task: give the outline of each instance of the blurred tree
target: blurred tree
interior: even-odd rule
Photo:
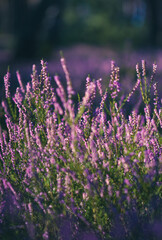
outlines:
[[[123,3],[129,12],[131,12],[131,14],[133,14],[135,6],[139,8],[139,7],[143,8],[145,7],[144,4],[146,5],[146,21],[145,21],[147,29],[148,29],[148,38],[149,38],[148,42],[150,46],[156,47],[159,42],[158,40],[160,32],[162,31],[162,16],[161,12],[162,8],[162,1],[160,0],[131,0],[133,1],[127,0],[123,0]],[[144,13],[144,8],[143,10],[143,15]],[[141,12],[142,14],[142,11]]]
[[[64,0],[43,0],[37,1],[38,3],[34,5],[30,5],[28,0],[13,0],[12,5],[14,9],[14,17],[15,33],[17,37],[17,42],[15,52],[15,57],[22,58],[32,57],[36,55],[39,51],[39,41],[40,41],[39,37],[41,37],[39,34],[42,29],[43,25],[43,21],[45,17],[46,14],[48,14],[47,9],[48,11],[49,7],[53,6],[53,10],[55,9],[56,11],[52,13],[55,14],[55,23],[52,27],[53,35],[52,40],[55,45],[59,43],[59,33],[61,30],[61,21],[64,3]]]
[[[161,0],[145,0],[145,1],[147,5],[148,11],[148,15],[147,15],[149,27],[150,42],[152,46],[156,47],[158,43],[158,38],[159,34],[162,30],[162,27],[160,23],[160,19],[162,15],[161,9],[162,5],[161,4]]]
[[[122,47],[125,42],[129,42],[136,46],[146,45],[146,38],[149,45],[156,46],[161,43],[162,35],[162,17],[161,13],[162,5],[162,0],[96,0],[65,0],[0,0],[0,13],[0,31],[13,34],[16,38],[14,49],[16,57],[26,58],[27,57],[42,57],[42,53],[47,55],[53,46],[64,45],[79,42],[83,42],[93,44],[110,44],[115,47],[116,46]]]

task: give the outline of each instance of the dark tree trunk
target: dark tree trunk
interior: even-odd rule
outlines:
[[[54,43],[58,44],[59,40],[59,32],[61,29],[60,19],[62,7],[62,2],[64,1],[54,0],[42,0],[37,6],[33,7],[30,8],[28,5],[27,0],[14,0],[15,14],[15,32],[17,36],[17,46],[15,54],[15,57],[20,58],[28,58],[35,57],[36,51],[38,50],[37,47],[37,37],[41,27],[42,21],[45,15],[45,13],[48,7],[53,4],[59,9],[59,14],[58,14],[56,23],[53,30],[55,36],[53,40]]]
[[[16,36],[15,57],[25,57],[29,55],[30,55],[31,51],[30,49],[32,49],[31,38],[29,28],[29,13],[28,4],[27,0],[13,0],[12,4],[14,15],[13,22],[14,20],[14,33]],[[33,35],[32,38],[34,37]]]
[[[159,3],[158,5],[159,1],[157,0],[146,0],[147,5],[148,9],[148,19],[150,39],[150,44],[154,47],[156,47],[158,42],[158,35],[160,30],[159,19],[158,20],[159,16]]]

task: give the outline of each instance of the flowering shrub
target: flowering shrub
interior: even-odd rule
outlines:
[[[162,125],[162,114],[157,89],[157,83],[153,83],[157,65],[153,64],[153,72],[149,85],[146,74],[145,64],[142,60],[142,74],[137,63],[136,69],[137,73],[137,81],[131,93],[122,101],[118,101],[120,97],[119,70],[112,61],[111,65],[111,74],[109,83],[105,93],[102,88],[101,79],[93,81],[87,76],[86,83],[86,92],[82,100],[78,94],[78,104],[73,101],[75,95],[65,61],[62,56],[61,62],[67,83],[67,92],[63,87],[58,76],[53,76],[57,86],[56,91],[52,88],[46,62],[41,61],[42,68],[39,76],[34,64],[31,79],[24,88],[19,72],[16,73],[20,86],[16,90],[14,97],[9,96],[10,76],[9,72],[5,75],[4,80],[6,95],[6,100],[1,103],[5,111],[6,131],[1,129],[0,134],[0,239],[24,239],[24,235],[31,239],[78,239],[83,231],[92,231],[98,239],[153,239],[158,236],[158,232],[153,231],[154,222],[159,224],[161,220],[161,214],[159,210],[161,206],[161,148],[162,138],[160,132]],[[123,116],[123,105],[128,101],[139,86],[140,88],[144,104],[144,115],[139,114],[137,108],[127,117]],[[98,107],[94,108],[93,104],[96,94],[100,95],[101,101]],[[152,84],[154,91],[153,109],[151,107],[150,93]],[[67,230],[71,231],[64,236]]]

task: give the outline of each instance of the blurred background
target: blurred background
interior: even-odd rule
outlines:
[[[65,82],[60,65],[59,59],[60,59],[59,51],[62,50],[66,59],[75,90],[84,89],[85,83],[85,79],[88,74],[93,78],[103,77],[103,81],[105,85],[109,75],[110,69],[110,61],[113,59],[121,69],[121,83],[124,87],[126,92],[131,90],[136,80],[135,65],[143,59],[147,61],[149,74],[151,74],[152,63],[156,61],[158,65],[158,70],[157,79],[161,87],[160,79],[162,75],[162,0],[63,0],[0,0],[0,84],[3,85],[3,77],[9,65],[12,76],[11,91],[18,85],[15,72],[19,69],[24,83],[30,80],[32,64],[37,64],[40,69],[40,58],[48,61],[49,72],[53,76],[57,71],[62,77],[62,81]],[[0,98],[3,98],[4,90],[1,86]]]

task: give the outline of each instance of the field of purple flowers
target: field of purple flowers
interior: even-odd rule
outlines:
[[[85,45],[74,45],[74,46],[62,48],[67,61],[67,65],[70,73],[73,87],[75,91],[84,94],[85,88],[85,80],[88,74],[93,78],[97,79],[102,76],[102,86],[106,89],[108,80],[111,70],[110,65],[112,58],[120,68],[120,81],[122,94],[129,93],[131,90],[136,80],[136,74],[135,69],[136,63],[141,61],[141,59],[146,59],[147,70],[151,76],[152,65],[156,60],[157,67],[156,77],[158,80],[159,89],[162,89],[162,81],[159,80],[162,78],[162,49],[152,50],[130,50],[127,45],[123,50],[117,51],[111,49],[107,47],[100,47]],[[12,54],[7,53],[0,51],[0,84],[4,85],[3,84],[3,76],[5,75],[8,65],[10,66],[10,71],[12,75],[11,87],[10,89],[13,95],[17,86],[18,86],[15,71],[20,70],[22,81],[25,85],[30,81],[31,67],[34,61],[37,67],[40,72],[40,65],[39,63],[40,59],[31,61],[32,60],[21,60],[17,61],[13,59]],[[63,76],[62,69],[59,62],[59,48],[58,51],[54,50],[50,57],[45,60],[48,61],[48,69],[51,76],[53,76],[57,72],[61,78],[61,81],[64,86],[66,86],[66,82]],[[0,100],[2,97],[2,90],[0,93]],[[160,90],[158,94],[161,94]],[[51,83],[53,86],[53,81]],[[132,102],[134,99],[132,97]]]
[[[154,81],[157,65],[153,64],[152,74],[148,78],[145,63],[142,59],[142,65],[136,64],[137,79],[132,89],[125,97],[121,93],[121,88],[119,78],[119,67],[111,60],[110,75],[107,85],[102,84],[102,79],[93,80],[90,76],[86,77],[85,88],[85,94],[82,96],[74,91],[69,73],[64,57],[62,55],[61,64],[65,77],[67,88],[65,89],[58,75],[54,75],[55,88],[51,85],[52,80],[48,72],[47,63],[41,60],[40,75],[34,64],[31,81],[23,84],[19,72],[16,73],[19,84],[13,97],[9,90],[11,78],[9,71],[4,77],[5,97],[2,104],[5,121],[1,126],[0,137],[0,239],[4,240],[11,239],[56,239],[60,240],[69,239],[109,239],[118,240],[123,239],[130,240],[143,239],[156,240],[161,239],[161,221],[162,193],[161,184],[162,180],[161,151],[162,138],[161,134],[162,122],[162,102],[158,94],[158,84]],[[142,102],[134,106],[130,113],[126,114],[125,109],[138,89],[141,96]],[[143,112],[138,110],[143,106]],[[98,101],[94,105],[96,97]]]

